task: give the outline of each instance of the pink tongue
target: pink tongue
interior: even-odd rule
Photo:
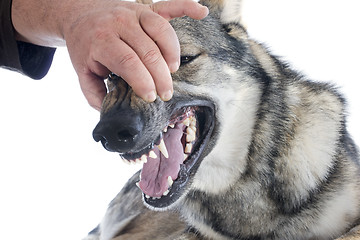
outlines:
[[[177,178],[180,169],[180,165],[184,160],[184,148],[181,139],[184,133],[185,125],[181,124],[176,124],[174,128],[168,128],[167,134],[166,132],[163,137],[169,155],[169,159],[164,157],[157,147],[153,148],[158,158],[155,159],[148,157],[148,161],[143,166],[141,174],[141,180],[139,183],[141,190],[147,195],[154,197],[161,197],[165,191],[169,188],[168,179],[169,175],[173,180]]]

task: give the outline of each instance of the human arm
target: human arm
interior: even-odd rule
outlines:
[[[0,67],[9,69],[20,72],[34,79],[40,79],[46,75],[49,69],[55,50],[54,48],[44,47],[39,46],[29,43],[18,41],[16,41],[13,27],[11,19],[11,0],[2,0],[0,3]]]
[[[137,94],[145,100],[150,102],[155,100],[156,93],[164,100],[169,100],[172,95],[172,83],[170,73],[176,71],[179,66],[180,56],[180,47],[175,33],[167,20],[186,15],[196,19],[200,19],[206,16],[208,12],[206,8],[191,0],[181,0],[165,2],[158,2],[150,5],[146,5],[116,0],[85,0],[81,1],[75,0],[13,0],[12,13],[12,19],[19,40],[25,41],[44,46],[67,46],[73,65],[78,75],[82,90],[90,105],[99,110],[101,103],[106,93],[106,89],[103,80],[111,71],[124,78]]]

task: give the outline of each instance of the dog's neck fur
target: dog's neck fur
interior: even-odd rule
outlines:
[[[211,44],[211,37],[216,34],[222,44],[218,52],[212,52],[216,45],[204,46],[206,41],[199,41],[199,45],[207,49],[193,69],[189,66],[179,77],[181,70],[173,75],[177,95],[191,96],[209,99],[216,105],[216,122],[214,142],[208,148],[204,159],[195,175],[190,189],[181,198],[176,206],[188,224],[207,239],[334,239],[355,223],[359,215],[360,183],[358,177],[358,154],[355,146],[345,130],[344,100],[333,87],[327,84],[310,82],[274,57],[263,46],[248,38],[245,28],[240,25],[239,10],[240,4],[226,3],[222,0],[215,0],[206,4],[212,8],[212,25],[205,21],[193,29],[189,29],[194,36],[199,28],[205,29],[201,34],[208,36],[206,40]],[[140,190],[136,188],[134,179],[125,188],[116,202],[127,202],[123,206],[139,220],[147,209],[143,208],[139,214],[131,210],[133,198],[127,197],[125,193],[134,191],[140,196]],[[114,224],[118,220],[119,208],[111,205],[106,220],[101,226],[103,232],[107,232],[110,226],[114,231],[120,227]],[[184,19],[177,27],[179,39],[188,38],[189,44],[199,39],[182,31],[188,20]],[[197,76],[189,82],[182,80],[193,75]],[[156,220],[150,228],[159,228]],[[163,217],[158,211],[159,218],[168,220],[168,216]],[[201,238],[173,238],[169,239],[203,239]],[[225,48],[227,55],[219,56]],[[219,28],[218,20],[225,24]],[[140,223],[129,218],[134,225]],[[188,49],[185,55],[194,53]],[[230,11],[232,5],[237,11]],[[216,30],[211,34],[212,26]],[[213,70],[209,78],[209,69]]]
[[[250,40],[251,49],[263,69],[271,79],[267,87],[255,85],[242,88],[247,90],[236,95],[228,97],[236,100],[224,106],[218,108],[227,110],[218,114],[222,120],[221,133],[218,140],[222,144],[216,146],[204,160],[195,177],[193,185],[194,189],[187,196],[181,210],[187,220],[202,232],[208,233],[208,237],[216,239],[234,239],[240,236],[256,237],[273,235],[280,239],[290,239],[296,236],[308,237],[315,236],[335,237],[339,230],[345,227],[348,221],[353,221],[356,216],[352,209],[358,208],[356,186],[348,186],[335,195],[330,191],[325,193],[331,200],[327,201],[328,208],[316,220],[309,216],[307,222],[314,222],[314,226],[309,226],[305,229],[295,229],[287,235],[276,235],[280,226],[286,227],[291,224],[302,221],[307,217],[299,213],[308,208],[317,209],[315,193],[322,189],[341,188],[342,184],[335,179],[338,174],[351,176],[356,173],[346,173],[342,170],[347,163],[334,161],[334,159],[348,159],[344,152],[334,152],[340,142],[345,127],[343,99],[326,84],[316,84],[305,81],[297,81],[303,77],[296,74],[266,53],[266,49]],[[248,109],[237,108],[236,101],[246,101]],[[223,208],[221,214],[216,213],[218,207],[230,206],[225,215]],[[268,124],[277,124],[276,130]],[[337,133],[326,129],[338,129]],[[264,219],[270,224],[263,226]],[[315,227],[316,223],[322,225],[321,228]],[[273,109],[270,112],[261,109]],[[257,109],[256,113],[249,109]],[[236,210],[232,206],[239,206]],[[292,217],[283,215],[295,215]],[[211,219],[210,223],[205,221]]]

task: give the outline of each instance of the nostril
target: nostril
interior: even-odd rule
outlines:
[[[136,144],[141,136],[144,127],[142,114],[139,113],[132,110],[123,110],[116,109],[116,112],[110,111],[103,115],[101,119],[95,128],[93,132],[93,137],[95,141],[99,142],[101,141],[102,145],[109,151],[121,152],[122,153],[130,151]]]
[[[104,136],[103,136],[100,134],[98,134],[94,132],[93,134],[93,138],[96,142],[103,141],[105,140]]]

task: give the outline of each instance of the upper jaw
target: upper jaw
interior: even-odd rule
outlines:
[[[143,121],[146,121],[145,126],[148,126],[144,130],[143,136],[134,147],[134,148],[129,151],[117,151],[123,159],[130,161],[134,161],[144,159],[144,155],[152,155],[151,150],[155,147],[159,146],[164,133],[170,128],[173,128],[177,118],[181,117],[185,120],[189,116],[189,112],[186,112],[191,108],[195,107],[206,108],[204,107],[211,109],[211,112],[215,110],[213,103],[208,100],[200,100],[202,99],[187,101],[189,100],[179,100],[174,98],[168,105],[161,106],[162,109],[155,109],[161,114],[151,114]],[[169,112],[163,110],[163,109],[173,109]]]
[[[142,104],[133,109],[130,105],[114,107],[104,114],[93,132],[94,139],[101,142],[107,150],[117,152],[128,163],[144,163],[138,186],[143,190],[145,203],[153,208],[163,209],[172,205],[185,195],[202,160],[209,151],[208,142],[214,138],[215,118],[215,105],[211,100],[188,98],[175,96],[172,100],[165,102],[158,100],[150,104]]]

